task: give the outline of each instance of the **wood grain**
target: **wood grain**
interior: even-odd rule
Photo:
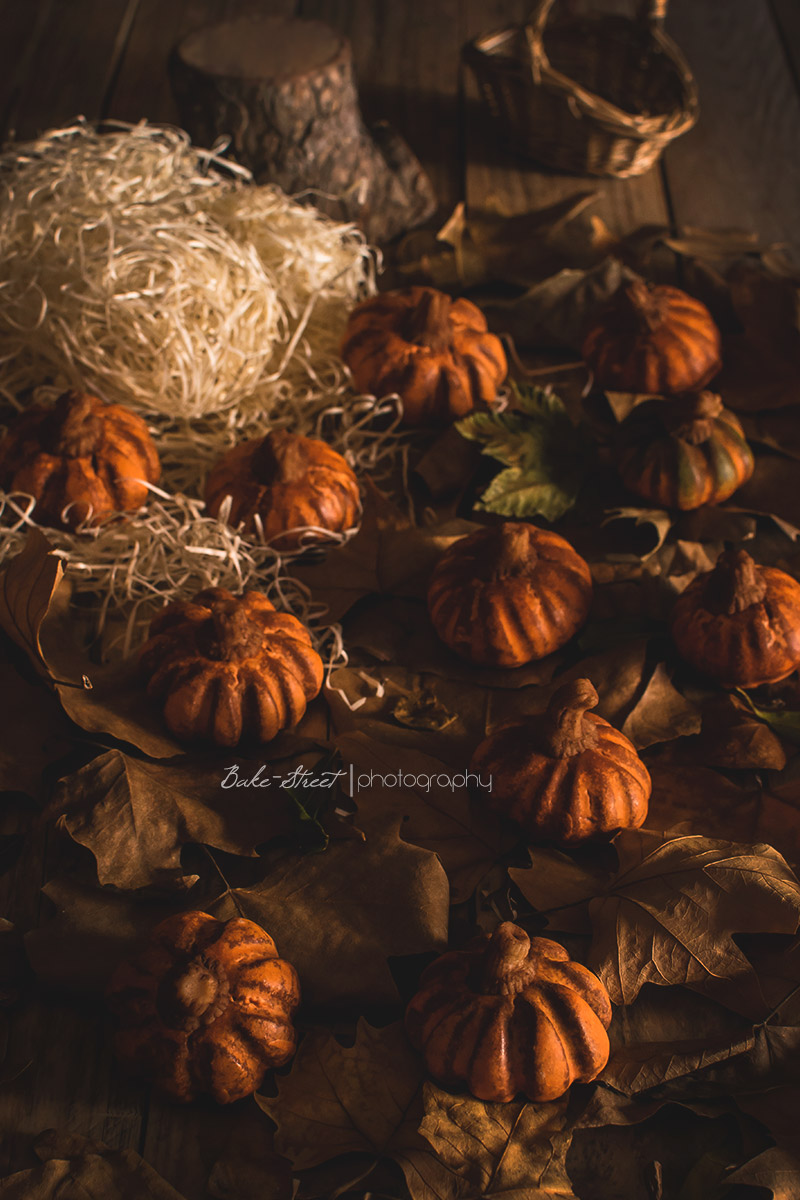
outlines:
[[[25,77],[20,82],[9,117],[9,123],[20,139],[35,137],[45,130],[68,122],[80,114],[91,120],[101,115],[107,92],[115,76],[127,34],[138,0],[78,0],[69,4],[55,4],[47,15],[41,35],[27,61]]]
[[[800,192],[800,103],[768,5],[750,0],[726,0],[726,4],[700,3],[695,0],[672,0],[666,28],[683,49],[695,73],[699,89],[701,114],[697,127],[669,148],[665,156],[668,185],[677,224],[742,228],[756,231],[764,240],[789,241],[800,251],[800,236],[797,232],[797,211]]]
[[[108,105],[108,115],[118,119],[133,122],[145,119],[155,122],[179,123],[178,111],[172,96],[167,71],[168,58],[173,48],[184,36],[205,24],[241,16],[255,10],[262,14],[291,16],[295,8],[295,0],[227,0],[217,4],[210,0],[172,0],[166,5],[163,0],[140,0],[112,95]]]

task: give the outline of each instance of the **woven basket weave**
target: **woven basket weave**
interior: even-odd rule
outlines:
[[[527,25],[484,35],[465,45],[462,56],[474,73],[483,96],[508,145],[517,152],[562,171],[593,175],[626,177],[642,174],[656,162],[667,143],[694,126],[698,115],[697,90],[691,71],[677,46],[661,29],[668,0],[644,0],[637,20],[607,15],[547,23],[554,0],[538,0]]]

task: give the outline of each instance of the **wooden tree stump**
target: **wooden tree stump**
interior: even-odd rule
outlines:
[[[313,203],[333,217],[358,223],[371,241],[381,242],[427,219],[437,206],[429,179],[405,142],[384,123],[368,132],[360,113],[349,41],[321,22],[274,17],[247,17],[202,28],[184,39],[172,54],[170,66],[171,83],[184,123],[196,144],[211,146],[219,136],[228,136],[237,159],[252,171],[257,182],[278,184],[286,193],[295,194],[314,189]]]

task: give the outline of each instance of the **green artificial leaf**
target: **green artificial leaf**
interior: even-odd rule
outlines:
[[[800,744],[800,711],[794,710],[778,709],[774,710],[764,709],[756,705],[745,691],[741,689],[735,689],[735,695],[741,699],[752,713],[771,728],[778,735],[796,744]]]
[[[461,435],[482,445],[482,453],[504,464],[507,469],[498,474],[481,497],[476,507],[508,516],[523,517],[539,515],[550,521],[556,520],[574,506],[586,473],[592,443],[584,430],[574,426],[561,399],[550,390],[532,386],[520,387],[512,385],[516,403],[515,410],[499,413],[475,413],[457,422],[456,427]]]
[[[321,819],[328,810],[337,790],[337,782],[342,765],[340,753],[332,750],[315,764],[312,774],[324,781],[318,786],[311,788],[304,786],[285,788],[294,822],[294,832],[300,851],[307,853],[320,853],[328,848],[330,837]]]

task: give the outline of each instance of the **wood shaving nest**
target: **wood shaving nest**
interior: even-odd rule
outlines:
[[[205,515],[201,495],[210,464],[235,443],[278,427],[326,439],[359,472],[393,474],[407,447],[399,428],[399,401],[355,396],[338,349],[349,311],[359,299],[374,292],[379,259],[358,231],[299,204],[273,186],[255,186],[245,169],[192,146],[186,133],[168,126],[111,124],[103,134],[82,120],[0,154],[0,394],[13,409],[52,400],[66,388],[77,387],[138,410],[147,420],[161,455],[163,475],[146,508],[96,529],[47,533],[69,563],[74,590],[96,595],[99,627],[109,611],[122,610],[129,616],[123,647],[129,651],[143,635],[154,606],[208,586],[257,587],[307,623],[331,662],[345,660],[339,632],[328,628],[302,587],[290,578],[290,557]],[[22,548],[33,505],[31,498],[0,494],[0,562]],[[346,541],[346,535],[327,535],[328,542]]]

